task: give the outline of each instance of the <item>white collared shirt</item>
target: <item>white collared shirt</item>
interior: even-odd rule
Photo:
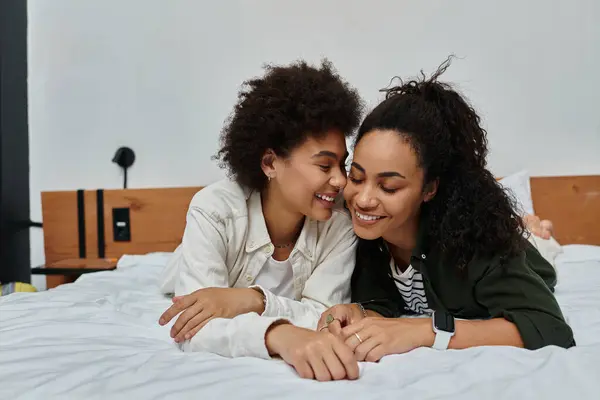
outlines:
[[[257,276],[273,254],[274,248],[267,231],[262,209],[260,192],[249,190],[230,180],[223,180],[206,187],[197,193],[192,200],[187,215],[187,222],[181,245],[176,250],[161,279],[161,292],[179,295],[188,294],[201,288],[214,287],[259,287],[265,295],[265,310],[261,316],[255,313],[243,314],[232,319],[218,318],[211,321],[183,346],[184,351],[208,351],[229,357],[250,356],[270,358],[264,342],[266,330],[275,320],[286,319],[298,326],[315,329],[321,313],[332,305],[350,302],[350,280],[355,264],[355,250],[357,241],[349,215],[341,208],[334,209],[332,217],[326,221],[317,221],[307,218],[289,260],[292,266],[294,298],[279,297],[264,288],[254,285]]]

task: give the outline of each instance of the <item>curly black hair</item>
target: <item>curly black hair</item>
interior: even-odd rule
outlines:
[[[353,135],[360,122],[362,114],[363,104],[357,91],[342,79],[329,61],[323,60],[319,68],[309,66],[305,61],[299,61],[286,66],[265,66],[265,76],[245,81],[238,95],[238,101],[221,134],[221,147],[215,158],[219,160],[220,167],[226,168],[238,183],[259,191],[265,187],[267,180],[261,168],[261,158],[268,149],[272,149],[276,155],[284,157],[310,137],[321,137],[331,130],[339,130],[347,137]]]
[[[422,70],[420,77],[406,82],[400,81],[400,85],[383,90],[387,96],[365,119],[359,129],[355,145],[367,133],[377,129],[395,130],[406,139],[416,153],[418,161],[425,174],[424,185],[437,179],[439,183],[436,195],[432,200],[422,205],[421,211],[428,214],[431,223],[428,234],[431,241],[440,244],[445,260],[463,268],[476,258],[491,258],[498,255],[504,260],[516,255],[524,248],[523,234],[525,225],[518,214],[514,198],[504,191],[493,175],[486,168],[486,157],[488,153],[487,131],[480,125],[480,117],[469,103],[450,84],[438,82],[439,76],[445,72],[452,60],[450,56],[428,80]]]

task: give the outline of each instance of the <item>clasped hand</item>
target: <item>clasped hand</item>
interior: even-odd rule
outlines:
[[[317,329],[321,331],[327,330],[345,343],[354,353],[358,361],[366,361],[375,362],[387,355],[405,353],[418,347],[431,345],[433,339],[430,319],[416,318],[399,318],[365,317],[356,303],[334,306],[323,313]]]
[[[431,323],[429,319],[365,317],[359,306],[355,304],[345,304],[332,307],[323,313],[319,322],[317,332],[284,323],[272,326],[266,334],[266,344],[270,354],[278,355],[295,368],[301,377],[321,380],[358,379],[358,361],[379,361],[384,355],[404,353],[420,346],[430,345]],[[249,312],[256,312],[260,314],[264,311],[263,295],[257,290],[245,288],[205,288],[186,295],[173,298],[173,304],[160,316],[159,324],[165,325],[178,315],[180,315],[171,329],[171,335],[177,343],[190,339],[210,321],[215,318],[230,318]]]
[[[275,326],[267,332],[266,343],[270,353],[279,355],[289,364],[294,367],[301,377],[323,381],[358,378],[358,361],[367,361],[376,362],[386,355],[404,353],[421,346],[432,346],[433,340],[430,319],[416,318],[395,318],[391,319],[371,316],[365,317],[359,306],[354,303],[332,307],[322,314],[316,332],[286,324]]]

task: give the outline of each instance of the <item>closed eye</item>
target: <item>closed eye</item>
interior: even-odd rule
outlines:
[[[349,180],[355,184],[359,184],[362,183],[362,180],[359,179],[354,177],[351,175],[348,178]]]
[[[392,194],[396,192],[397,192],[398,189],[390,189],[386,188],[382,185],[380,185],[380,187],[385,193]]]
[[[321,170],[325,172],[329,172],[331,168],[331,166],[327,165],[318,165]]]

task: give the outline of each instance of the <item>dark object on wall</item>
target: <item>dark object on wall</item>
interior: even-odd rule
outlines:
[[[131,148],[127,147],[120,147],[116,152],[112,160],[116,164],[123,168],[124,174],[124,183],[123,188],[126,189],[127,187],[127,169],[132,166],[135,160],[135,153]]]
[[[27,2],[22,0],[1,0],[0,5],[0,219],[0,282],[13,282],[17,281],[29,283],[31,279],[30,266],[30,236],[28,227],[33,226],[30,222],[29,187],[29,158],[28,135],[27,94]]]

